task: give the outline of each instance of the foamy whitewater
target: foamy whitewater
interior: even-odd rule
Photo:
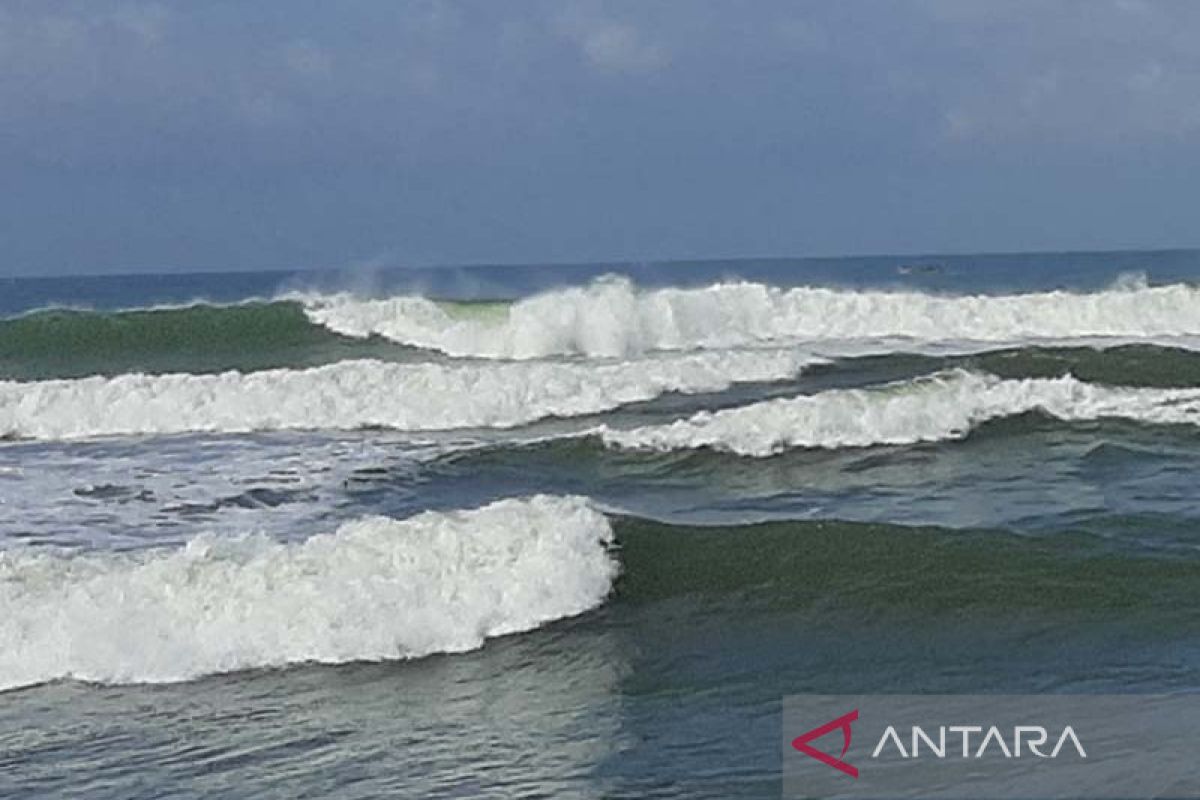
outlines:
[[[792,351],[771,351],[702,353],[606,364],[546,362],[530,363],[399,364],[369,360],[346,361],[306,370],[269,370],[251,373],[140,375],[31,382],[0,382],[0,437],[58,439],[108,435],[379,427],[410,431],[479,427],[507,428],[551,416],[568,417],[605,411],[627,403],[651,399],[669,391],[688,393],[718,391],[738,382],[772,381],[792,377],[805,365],[820,360]]]
[[[385,270],[369,276],[270,273],[0,280],[0,796],[25,798],[542,797],[762,798],[779,796],[780,697],[814,693],[1182,693],[1200,690],[1196,637],[1200,592],[1200,252],[710,262],[669,265]]]
[[[309,319],[341,334],[355,337],[382,336],[394,341],[458,356],[529,359],[558,355],[624,357],[653,351],[740,347],[768,343],[816,342],[900,337],[915,342],[1018,342],[1107,336],[1127,340],[1200,336],[1200,289],[1182,284],[1152,287],[1133,281],[1100,292],[1049,291],[1007,295],[942,295],[911,291],[847,290],[816,287],[783,288],[748,282],[724,283],[698,289],[639,289],[627,280],[608,277],[584,287],[556,290],[524,299],[502,308],[449,305],[414,296],[367,300],[345,295],[303,298]]]
[[[766,401],[715,412],[704,411],[670,424],[624,429],[601,428],[599,434],[605,443],[616,447],[667,450],[705,447],[746,456],[766,457],[794,447],[830,448],[904,444],[962,438],[986,421],[1037,411],[1064,420],[1125,419],[1152,424],[1200,424],[1200,389],[1155,389],[1097,386],[1072,378],[1009,380],[962,370],[952,371],[873,389],[830,390],[811,396]]]
[[[425,798],[766,798],[779,795],[780,697],[809,693],[1175,693],[1200,691],[1195,612],[1200,606],[1200,252],[845,259],[380,271],[362,279],[331,273],[0,279],[0,798]]]
[[[612,534],[608,521],[582,498],[537,496],[500,501],[476,510],[445,513],[428,512],[403,521],[371,516],[295,544],[284,544],[259,536],[201,536],[180,549],[142,551],[134,554],[65,554],[18,548],[0,551],[0,690],[60,678],[113,682],[172,682],[215,672],[298,663],[411,658],[438,652],[459,652],[479,647],[486,638],[522,631],[588,610],[604,600],[619,569],[609,547]]]

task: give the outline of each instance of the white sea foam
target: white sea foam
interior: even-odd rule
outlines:
[[[853,290],[807,287],[786,289],[748,282],[718,284],[705,288],[640,290],[624,279],[605,278],[586,287],[557,290],[498,307],[446,304],[415,296],[366,301],[347,295],[304,298],[308,318],[341,334],[360,337],[374,335],[459,356],[530,358],[570,354],[615,357],[660,350],[738,347],[758,344],[903,338],[912,342],[1014,342],[1106,337],[1134,340],[1200,335],[1200,289],[1180,284],[1156,287],[1128,282],[1093,293],[1058,291],[1009,295],[952,296],[906,291]]]
[[[597,430],[606,444],[624,448],[670,450],[706,447],[748,456],[765,457],[793,447],[832,448],[903,444],[961,438],[985,421],[1037,411],[1065,420],[1120,418],[1155,424],[1187,423],[1200,425],[1200,389],[1159,389],[1104,386],[1086,383],[1069,376],[1051,379],[1003,380],[994,376],[959,370],[954,370],[873,389],[831,390],[814,395],[766,401],[715,412],[702,412],[674,423],[621,430],[603,426]]]
[[[594,608],[606,598],[619,568],[610,548],[613,533],[605,517],[580,497],[537,497],[503,500],[473,511],[428,512],[404,521],[374,516],[342,525],[335,533],[315,536],[301,543],[283,544],[258,535],[239,538],[198,537],[180,549],[75,555],[34,547],[0,551],[0,690],[63,678],[108,682],[157,682],[183,680],[210,673],[309,662],[400,659],[477,649],[486,638],[523,631]]]
[[[301,429],[350,429],[370,426],[415,431],[476,427],[512,427],[550,416],[567,417],[605,411],[626,403],[648,400],[670,390],[690,393],[721,390],[736,382],[778,380],[795,375],[804,364],[818,360],[796,352],[775,351],[713,352],[648,358],[629,362],[599,364],[544,362],[398,364],[367,360],[343,362],[305,370],[278,369],[251,373],[140,375],[31,382],[0,382],[0,436],[55,439],[106,435]]]

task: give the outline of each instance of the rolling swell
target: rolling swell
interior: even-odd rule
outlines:
[[[744,347],[767,343],[802,343],[900,339],[912,346],[924,343],[982,343],[1013,344],[1094,337],[1128,342],[1200,336],[1200,288],[1184,284],[1160,286],[1133,284],[1090,293],[1057,291],[1004,295],[944,295],[913,291],[849,290],[814,287],[785,288],[750,282],[721,283],[698,289],[641,289],[625,279],[608,277],[584,287],[551,291],[499,306],[460,307],[413,295],[369,300],[346,295],[305,298],[305,310],[313,321],[350,337],[382,336],[397,342],[460,356],[503,358],[539,358],[553,355],[624,356],[656,350]]]
[[[550,416],[567,417],[604,412],[628,403],[649,400],[668,392],[698,393],[724,390],[736,382],[778,381],[793,377],[810,361],[799,354],[783,351],[753,351],[738,353],[707,352],[661,356],[620,363],[594,364],[575,362],[478,362],[398,364],[366,359],[344,361],[303,370],[278,369],[247,373],[145,375],[141,374],[34,382],[0,382],[0,438],[67,439],[97,436],[207,432],[238,433],[267,430],[347,430],[375,427],[418,432],[464,428],[510,428]]]
[[[536,496],[503,500],[474,510],[424,513],[404,520],[368,516],[299,543],[284,544],[261,536],[199,536],[182,548],[145,550],[137,553],[66,553],[48,548],[0,552],[0,690],[64,678],[116,683],[177,681],[213,673],[299,663],[399,659],[478,648],[486,638],[522,631],[593,608],[606,598],[618,568],[609,547],[612,534],[608,520],[580,497]]]
[[[601,425],[596,431],[605,443],[615,447],[661,451],[706,448],[752,457],[768,457],[792,448],[835,448],[895,445],[963,439],[984,423],[1036,412],[1064,421],[1119,419],[1154,425],[1200,425],[1200,390],[1193,388],[1164,389],[1090,384],[1070,377],[1007,380],[988,374],[955,369],[871,388],[835,389],[798,397],[768,400],[718,411],[702,411],[671,423],[624,428]]]
[[[410,518],[364,517],[302,542],[283,543],[261,536],[201,535],[181,547],[118,553],[31,548],[0,552],[0,691],[63,678],[109,683],[173,682],[221,672],[300,664],[392,660],[474,650],[491,637],[526,631],[597,608],[607,600],[618,615],[622,609],[684,600],[712,610],[727,606],[742,615],[779,609],[825,619],[845,614],[924,621],[966,617],[983,621],[1033,613],[1042,619],[1103,621],[1119,610],[1125,619],[1151,619],[1157,627],[1191,623],[1200,597],[1200,560],[1069,533],[1037,538],[996,531],[825,521],[795,521],[712,527],[673,525],[636,517],[600,514],[585,497],[539,495],[501,500],[473,510],[423,513]]]
[[[138,372],[155,373],[178,372],[207,373],[234,369],[244,371],[281,367],[315,366],[347,358],[403,358],[408,349],[377,339],[359,339],[343,336],[310,322],[298,302],[255,302],[225,306],[198,304],[189,306],[108,312],[65,309],[44,310],[0,321],[0,379],[36,380]]]
[[[830,353],[865,375],[877,370],[897,377],[956,366],[992,372],[1003,377],[1053,377],[1069,373],[1085,381],[1140,386],[1200,386],[1200,358],[1189,337],[1200,335],[1200,291],[1183,285],[1112,290],[1089,294],[1056,292],[1006,296],[957,296],[805,288],[786,290],[755,284],[720,284],[704,289],[640,290],[623,281],[601,280],[588,287],[548,293],[513,302],[454,302],[411,296],[366,301],[338,294],[226,305],[204,304],[107,312],[53,308],[0,320],[0,379],[25,381],[129,373],[206,373],[318,366],[350,358],[404,361],[422,357],[417,348],[470,357],[535,358],[571,355],[626,357],[656,350],[720,349],[796,342],[830,342]],[[1029,316],[1056,303],[1074,312],[1052,329],[1029,320]],[[968,355],[929,355],[929,342],[960,339],[973,342]],[[875,341],[841,353],[837,342],[847,338]],[[1032,337],[1067,339],[1065,347],[1021,342]],[[907,314],[907,302],[934,315]],[[1072,338],[1095,346],[1069,346]],[[1176,340],[1187,347],[1163,346]]]
[[[1200,560],[1120,547],[1091,536],[1068,533],[1045,537],[1020,536],[1005,532],[833,521],[790,521],[731,526],[679,526],[633,517],[616,517],[613,524],[623,566],[615,591],[619,602],[642,604],[683,596],[722,601],[808,609],[821,613],[836,610],[953,614],[972,609],[1104,614],[1115,609],[1191,613],[1200,599]]]
[[[997,349],[963,355],[939,356],[899,351],[891,353],[844,358],[814,367],[809,374],[809,382],[824,386],[861,385],[868,382],[894,381],[937,371],[957,368],[990,373],[1005,379],[1054,378],[1070,376],[1089,383],[1157,388],[1200,387],[1200,352],[1181,348],[1146,344],[1128,344],[1106,347],[1089,346],[1069,347],[1028,346]]]

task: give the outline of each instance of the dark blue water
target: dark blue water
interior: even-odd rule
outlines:
[[[1126,275],[1143,274],[1158,283],[1194,280],[1200,272],[1200,250],[1081,253],[880,256],[828,258],[789,258],[569,265],[491,265],[410,269],[403,268],[292,272],[288,271],[57,277],[45,278],[0,278],[0,313],[7,314],[54,306],[118,309],[201,302],[231,303],[250,298],[267,298],[291,291],[351,291],[380,295],[419,293],[452,299],[508,299],[555,287],[584,284],[604,274],[627,275],[643,286],[696,286],[731,278],[788,286],[808,284],[853,287],[909,287],[938,291],[1024,291],[1056,288],[1099,289]]]

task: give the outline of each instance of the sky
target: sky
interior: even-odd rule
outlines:
[[[578,262],[814,255],[1195,247],[1200,244],[1200,3],[1115,0],[666,1],[230,0],[195,2],[0,0],[0,275],[498,263]]]

